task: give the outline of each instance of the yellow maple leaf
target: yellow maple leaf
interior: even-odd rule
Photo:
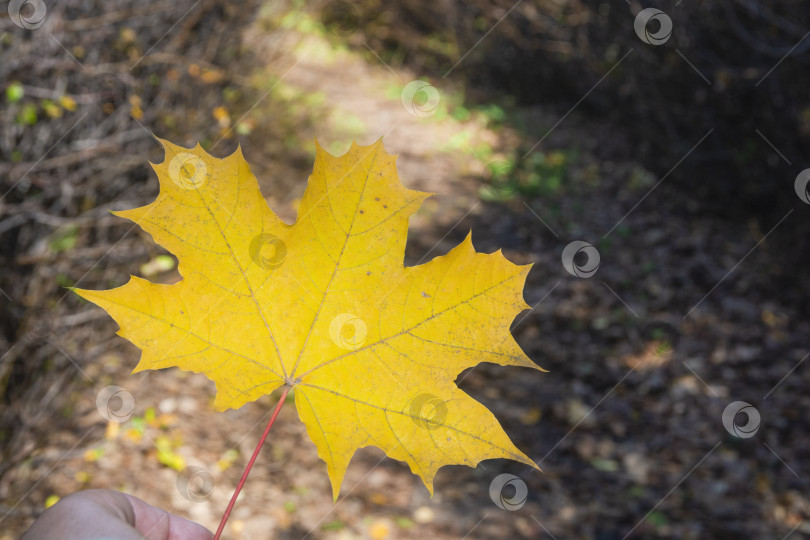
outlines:
[[[214,158],[199,147],[187,149],[162,140],[167,159],[153,166],[160,180],[160,195],[145,207],[115,213],[136,223],[179,259],[180,282],[170,285],[155,284],[134,276],[122,287],[105,291],[75,290],[81,296],[104,308],[120,325],[119,333],[144,351],[135,371],[175,366],[204,374],[217,384],[216,409],[237,408],[284,385],[294,388],[297,411],[327,468],[335,499],[352,455],[359,447],[378,446],[390,457],[407,462],[432,493],[435,472],[447,463],[474,466],[485,458],[509,458],[537,467],[528,457],[514,446],[492,413],[457,387],[453,380],[465,369],[483,362],[540,369],[524,355],[508,330],[515,316],[527,307],[521,293],[530,265],[516,266],[499,253],[475,253],[470,236],[447,254],[420,266],[404,267],[403,260],[409,218],[430,194],[404,188],[397,177],[395,157],[386,153],[381,140],[370,146],[353,145],[345,155],[336,158],[318,147],[314,167],[294,225],[286,225],[268,206],[240,150],[223,159]]]

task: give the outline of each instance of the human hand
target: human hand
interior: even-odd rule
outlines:
[[[212,540],[213,534],[202,526],[153,506],[135,497],[116,491],[99,489],[82,491],[69,495],[44,512],[23,535],[22,540]]]

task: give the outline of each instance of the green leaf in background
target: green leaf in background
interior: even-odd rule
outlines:
[[[153,276],[174,269],[176,262],[175,258],[169,255],[158,255],[148,262],[141,265],[140,270],[143,275],[147,277]]]
[[[22,85],[18,82],[14,81],[6,87],[6,100],[10,103],[16,103],[20,101],[24,96],[24,90]]]
[[[48,245],[51,252],[56,253],[67,251],[73,248],[76,244],[79,228],[75,225],[69,225],[58,229],[52,234]]]

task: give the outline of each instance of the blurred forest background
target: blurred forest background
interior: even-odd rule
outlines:
[[[524,295],[533,308],[516,319],[512,330],[526,353],[550,373],[481,366],[458,377],[461,387],[493,410],[514,442],[543,468],[543,474],[510,462],[488,461],[477,468],[449,467],[439,472],[434,499],[404,465],[366,448],[354,458],[337,504],[333,504],[324,467],[291,407],[285,407],[225,531],[228,538],[352,539],[459,538],[810,538],[809,312],[810,196],[799,174],[810,165],[810,11],[802,0],[706,0],[702,2],[513,0],[287,1],[164,0],[27,2],[16,19],[0,14],[0,495],[0,540],[16,538],[44,508],[72,491],[94,487],[121,489],[214,529],[275,401],[272,395],[226,414],[212,411],[213,385],[202,376],[171,370],[130,375],[139,354],[101,310],[76,298],[65,287],[107,288],[125,283],[131,273],[165,284],[179,280],[174,259],[132,224],[109,213],[150,203],[159,185],[147,161],[163,161],[155,136],[224,156],[240,145],[272,208],[291,222],[314,159],[314,137],[333,154],[383,138],[406,186],[437,193],[412,220],[405,263],[416,264],[446,252],[471,230],[478,251],[503,250],[514,263],[535,263]],[[513,512],[499,508],[490,496],[490,483],[500,473],[515,474],[529,489],[525,505]],[[600,266],[592,277],[576,277],[560,264],[564,247],[576,240],[596,247]],[[736,437],[720,420],[727,405],[743,400],[758,411],[762,422],[752,437]],[[109,421],[98,412],[97,395],[114,384],[133,396],[131,415]],[[636,26],[643,8],[662,12]]]

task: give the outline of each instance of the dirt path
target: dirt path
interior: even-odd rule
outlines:
[[[475,209],[479,184],[470,178],[470,174],[479,175],[486,164],[477,158],[467,142],[459,142],[454,149],[449,143],[453,138],[467,133],[469,141],[498,141],[498,135],[473,122],[459,122],[446,113],[449,99],[444,90],[424,82],[420,85],[415,74],[405,69],[394,71],[372,51],[368,53],[378,60],[373,65],[357,53],[332,49],[328,41],[316,35],[306,35],[294,50],[296,65],[285,74],[282,82],[301,91],[323,94],[323,105],[329,116],[319,125],[318,137],[330,152],[343,153],[352,139],[365,146],[383,137],[387,152],[398,155],[397,165],[401,181],[410,188],[433,192],[437,194],[427,205],[432,218],[438,216],[442,225],[451,224],[464,214]],[[415,81],[421,92],[409,91],[407,86]],[[420,230],[417,217],[414,230]]]

